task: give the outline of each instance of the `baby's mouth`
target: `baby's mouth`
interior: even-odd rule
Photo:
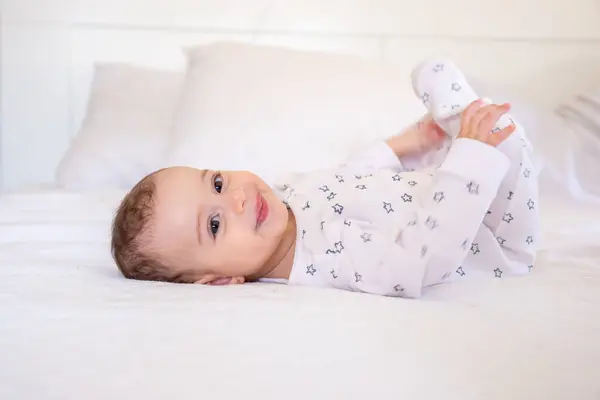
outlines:
[[[256,208],[256,229],[258,229],[264,222],[267,218],[269,213],[269,208],[267,203],[263,196],[259,193],[257,193]]]

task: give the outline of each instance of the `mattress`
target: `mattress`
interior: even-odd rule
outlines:
[[[120,277],[110,258],[108,237],[111,215],[122,193],[75,194],[51,189],[10,194],[0,198],[0,399],[230,399],[366,399],[599,399],[600,389],[600,209],[550,200],[542,201],[544,239],[539,260],[530,276],[436,286],[420,300],[395,299],[340,291],[269,284],[249,284],[231,287],[210,287],[129,281]]]

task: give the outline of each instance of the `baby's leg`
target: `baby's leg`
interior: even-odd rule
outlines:
[[[487,214],[479,231],[471,245],[471,250],[462,267],[457,270],[457,276],[464,276],[474,269],[499,277],[506,273],[525,273],[530,270],[535,258],[539,228],[537,172],[531,159],[531,145],[525,136],[525,132],[522,126],[508,115],[504,115],[490,134],[503,128],[512,122],[517,127],[513,135],[497,147],[512,161],[510,167]],[[470,103],[479,98],[470,86],[464,76],[453,63],[447,60],[434,60],[420,65],[413,73],[413,85],[417,94],[428,108],[436,121],[451,137],[457,137],[460,127],[460,114]]]
[[[515,121],[517,128],[514,134],[497,147],[512,161],[510,167],[484,220],[484,224],[476,236],[475,243],[481,242],[480,253],[476,254],[471,253],[466,262],[478,270],[486,270],[501,278],[502,273],[511,274],[523,274],[529,272],[534,264],[539,236],[538,187],[538,172],[532,160],[532,147],[525,137],[525,129]],[[478,254],[489,259],[488,268],[477,259]]]

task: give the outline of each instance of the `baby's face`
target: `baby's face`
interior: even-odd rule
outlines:
[[[262,276],[265,265],[280,243],[288,225],[288,210],[267,184],[254,174],[244,171],[229,171],[221,172],[183,167],[164,169],[155,175],[156,190],[152,240],[149,247],[160,257],[162,262],[175,269],[177,273],[193,273],[192,281],[201,281],[205,277],[216,278]]]

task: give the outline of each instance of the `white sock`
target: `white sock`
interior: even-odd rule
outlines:
[[[423,62],[412,71],[412,82],[415,93],[422,101],[429,111],[438,125],[451,137],[456,137],[460,130],[460,115],[468,105],[479,98],[467,81],[465,76],[452,61],[442,58],[434,58]],[[492,132],[494,132],[508,126],[512,120],[508,115],[503,115]]]

